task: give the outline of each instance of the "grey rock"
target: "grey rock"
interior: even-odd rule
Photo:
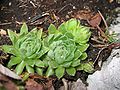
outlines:
[[[120,49],[113,49],[111,54],[108,59],[104,62],[102,67],[100,71],[97,71],[91,75],[89,75],[87,81],[88,85],[87,90],[120,90]],[[119,17],[115,20],[119,23],[116,25],[110,25],[112,26],[108,29],[111,31],[115,31],[116,33],[120,33],[120,14]],[[120,35],[116,38],[120,39]]]
[[[101,71],[96,71],[93,75],[89,75],[87,81],[89,85],[88,85],[87,89],[90,90],[120,90],[120,49],[116,50],[113,51],[113,52],[106,62],[105,61],[102,67]],[[114,56],[115,55],[117,56]],[[113,56],[115,57],[112,57]]]
[[[68,89],[66,90],[87,90],[87,89],[84,83],[79,79],[75,82],[70,82],[72,81],[67,82]],[[59,90],[65,90],[64,86],[63,86],[58,89]]]
[[[85,87],[85,83],[84,85],[83,83],[79,78],[76,82],[70,83],[69,84],[69,90],[87,90],[86,85]]]

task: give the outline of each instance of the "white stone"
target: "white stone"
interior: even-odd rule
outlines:
[[[120,90],[120,49],[113,49],[111,54],[108,59],[104,62],[102,67],[100,71],[97,71],[91,75],[88,76],[87,83],[89,84],[87,88],[87,90]],[[119,17],[115,20],[119,23],[116,25],[111,25],[111,28],[110,26],[109,30],[114,31],[117,33],[120,33],[120,17]],[[117,37],[120,39],[120,36]]]
[[[89,75],[87,81],[89,85],[87,88],[89,90],[120,90],[120,49],[116,49],[118,50],[113,50],[112,54],[111,55],[106,62],[105,61],[102,67],[101,71],[96,71],[93,75]]]

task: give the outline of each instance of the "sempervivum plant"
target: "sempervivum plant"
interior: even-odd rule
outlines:
[[[90,45],[86,43],[88,42],[91,35],[91,32],[89,31],[89,27],[86,27],[81,25],[79,20],[73,19],[72,19],[68,20],[68,21],[61,24],[58,28],[58,30],[52,23],[49,27],[49,33],[52,34],[61,33],[68,36],[68,37],[73,39],[74,41],[80,45],[80,47],[81,51],[85,51],[89,46]]]
[[[12,54],[10,58],[10,61],[8,63],[8,67],[11,68],[12,66],[16,66],[15,70],[18,75],[20,75],[23,71],[25,67],[27,69],[25,70],[29,73],[34,73],[35,71],[39,74],[42,74],[42,68],[44,68],[44,64],[40,58],[42,56],[48,51],[48,48],[45,47],[43,42],[41,38],[42,34],[42,30],[37,30],[37,28],[33,29],[32,31],[28,32],[28,28],[26,24],[24,23],[22,27],[21,28],[20,33],[18,34],[10,30],[8,30],[8,34],[12,42],[12,45],[4,45],[2,46],[3,50],[7,53]]]
[[[49,30],[49,34],[46,41],[49,48],[49,50],[45,59],[44,58],[44,63],[45,61],[47,66],[48,64],[48,68],[46,74],[47,76],[54,75],[54,74],[60,79],[65,73],[66,72],[70,75],[74,76],[76,72],[78,66],[79,68],[80,64],[80,61],[86,59],[87,55],[85,51],[88,47],[87,40],[88,42],[91,33],[90,32],[88,28],[81,26],[80,27],[80,22],[75,19],[72,19],[64,23],[58,27],[58,30],[52,23],[50,26],[48,30]]]
[[[52,23],[49,28],[49,32],[53,34],[60,32],[63,34],[69,33],[74,36],[73,39],[74,39],[76,43],[82,44],[83,43],[87,43],[88,42],[91,35],[91,32],[89,31],[89,27],[86,27],[81,25],[79,20],[73,19],[72,19],[68,20],[68,21],[63,23],[58,27],[58,31],[56,31],[57,29]],[[69,37],[71,37],[70,35]]]
[[[79,46],[76,45],[74,41],[66,36],[61,34],[57,34],[57,35],[52,34],[48,36],[49,48],[50,49],[48,53],[46,58],[45,59],[48,64],[48,66],[49,66],[47,71],[46,74],[48,76],[55,74],[58,78],[61,78],[64,74],[65,70],[69,75],[73,75],[74,76],[76,72],[76,68],[74,68],[80,65],[80,58],[82,54],[83,53],[79,50]]]
[[[91,35],[91,31],[90,33],[89,28],[81,25],[79,20],[73,19],[72,19],[68,20],[68,21],[61,24],[58,28],[58,30],[64,34],[69,33],[71,33],[74,37],[72,38],[76,41],[75,42],[80,44],[87,43],[88,42]]]

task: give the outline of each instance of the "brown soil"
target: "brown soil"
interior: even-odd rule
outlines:
[[[0,29],[5,29],[3,30],[11,29],[14,31],[19,32],[19,30],[23,21],[27,22],[27,23],[29,26],[29,28],[35,27],[36,26],[45,30],[47,30],[47,29],[50,24],[50,23],[54,23],[57,26],[61,24],[62,22],[67,20],[71,18],[78,18],[81,22],[81,23],[85,25],[90,25],[87,23],[87,19],[88,19],[95,15],[98,11],[99,10],[105,18],[105,19],[108,17],[114,19],[113,17],[117,16],[116,15],[114,11],[114,9],[118,7],[120,5],[115,1],[117,0],[0,0]],[[92,40],[90,40],[90,46],[88,49],[88,58],[89,62],[90,60],[94,61],[96,58],[101,48],[97,47],[94,47],[94,45],[98,45],[101,43],[96,43],[96,41]],[[81,78],[85,83],[88,73],[82,72],[77,72],[76,76],[75,77],[71,77],[66,75],[65,78],[72,81],[73,80],[77,80],[77,78]],[[99,57],[98,60],[103,60],[103,61],[110,55],[110,51],[112,50],[106,49],[101,52]],[[7,44],[11,44],[11,43],[7,35],[1,35],[0,38],[0,45]],[[54,86],[56,90],[60,86],[62,82],[57,80],[57,81],[54,82]],[[97,36],[98,38],[98,30],[94,29],[91,29],[92,33],[92,37]],[[105,29],[103,22],[101,22],[100,27],[103,29]],[[0,54],[2,55],[2,51],[1,50]],[[110,22],[110,20],[106,21],[109,22]],[[102,42],[105,44],[103,40]]]

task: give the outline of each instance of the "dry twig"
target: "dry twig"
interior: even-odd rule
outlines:
[[[9,22],[5,23],[0,23],[0,27],[1,26],[12,24],[12,22]]]
[[[93,63],[94,66],[97,60],[98,60],[100,55],[103,50],[107,48],[108,47],[103,47],[103,48],[99,50],[98,54],[94,62]]]
[[[102,19],[105,25],[107,30],[108,30],[108,26],[105,19],[100,11],[98,9],[98,12]]]

